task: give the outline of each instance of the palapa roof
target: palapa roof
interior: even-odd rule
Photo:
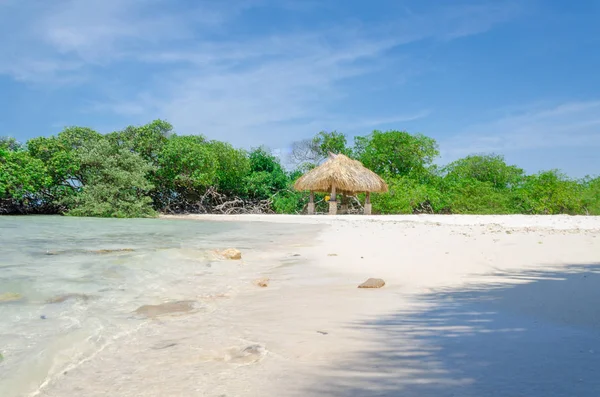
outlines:
[[[329,157],[324,163],[308,172],[297,180],[294,185],[295,190],[307,190],[319,192],[330,192],[334,185],[338,193],[351,194],[362,192],[388,192],[388,187],[384,180],[372,171],[363,166],[361,162],[352,159],[342,154],[334,154],[330,153]]]

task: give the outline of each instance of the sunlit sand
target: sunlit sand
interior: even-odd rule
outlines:
[[[168,218],[249,222],[274,222],[294,225],[310,223],[322,226],[314,232],[260,253],[242,253],[244,262],[238,275],[248,281],[236,296],[205,297],[211,301],[211,311],[185,312],[177,316],[157,316],[151,326],[132,339],[122,338],[40,391],[42,396],[193,396],[488,396],[595,396],[600,388],[600,282],[600,218],[559,216],[551,217],[506,216],[313,216],[219,216],[191,215]],[[370,277],[385,280],[383,288],[356,288]],[[279,258],[279,266],[262,266],[274,258]],[[269,281],[261,287],[255,282],[262,279]]]

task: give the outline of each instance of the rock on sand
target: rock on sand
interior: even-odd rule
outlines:
[[[358,288],[380,288],[384,286],[386,282],[382,279],[376,278],[370,278],[358,286]]]
[[[164,303],[156,305],[144,305],[135,310],[135,313],[148,317],[154,317],[171,314],[182,313],[190,312],[194,310],[194,305],[195,301],[187,300],[185,301],[177,301]]]
[[[219,252],[219,255],[226,259],[233,260],[240,260],[242,256],[240,251],[236,249],[232,248],[230,248]]]

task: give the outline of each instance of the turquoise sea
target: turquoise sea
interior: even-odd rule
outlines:
[[[0,380],[0,396],[5,397],[34,395],[39,388],[68,369],[92,358],[95,353],[114,340],[130,337],[150,319],[135,310],[142,306],[185,301],[210,313],[211,296],[234,295],[248,286],[248,281],[253,275],[238,261],[223,261],[216,258],[212,250],[234,247],[246,254],[266,253],[285,246],[286,242],[296,241],[303,232],[310,233],[315,227],[254,223],[208,222],[181,220],[147,219],[124,220],[75,218],[52,216],[29,216],[25,217],[0,217]],[[266,254],[262,268],[281,266],[281,260]]]

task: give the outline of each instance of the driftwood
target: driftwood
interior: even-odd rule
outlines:
[[[169,214],[181,213],[218,214],[268,214],[273,213],[271,208],[272,202],[270,199],[262,200],[243,199],[236,196],[230,196],[220,193],[214,188],[210,187],[203,195],[198,198],[192,199],[178,198],[163,206],[161,212]]]
[[[415,214],[431,214],[435,213],[431,205],[428,201],[427,201],[420,203],[414,207],[413,212]]]
[[[268,214],[273,213],[271,199],[261,200],[243,199],[239,197],[226,195],[219,192],[214,188],[208,188],[201,196],[192,198],[187,198],[180,195],[162,196],[154,196],[154,207],[160,212],[171,214],[191,213],[210,214]],[[67,208],[60,205],[53,204],[51,201],[38,199],[26,200],[0,199],[0,215],[50,214],[61,214],[66,212]]]
[[[44,200],[20,200],[8,198],[9,199],[0,199],[0,215],[18,215],[41,214],[57,214],[61,213],[62,207],[56,205]]]

